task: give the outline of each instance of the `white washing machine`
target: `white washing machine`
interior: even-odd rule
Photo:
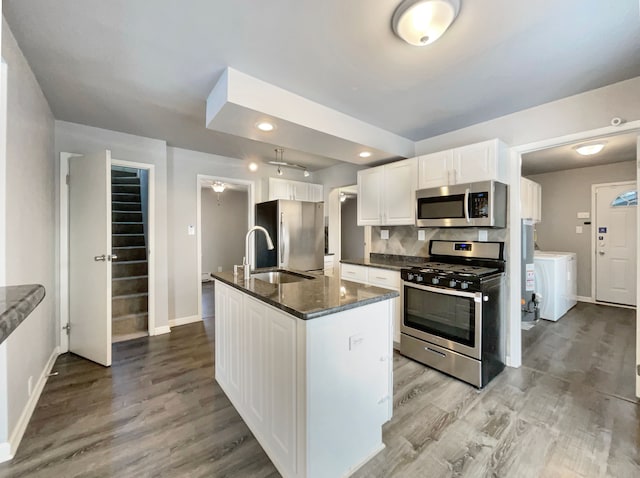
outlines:
[[[534,251],[535,277],[535,291],[540,297],[540,316],[545,320],[557,321],[571,308],[576,304],[577,290],[577,262],[575,253],[563,252]]]

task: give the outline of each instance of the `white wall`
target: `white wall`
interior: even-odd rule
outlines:
[[[2,35],[2,56],[8,64],[7,138],[6,147],[6,283],[10,285],[38,283],[44,286],[47,294],[42,302],[5,342],[6,363],[0,365],[6,368],[6,386],[0,390],[0,394],[6,395],[6,413],[1,415],[5,425],[0,428],[6,435],[0,437],[0,443],[13,439],[29,400],[27,381],[32,376],[34,387],[43,376],[49,360],[55,352],[57,331],[55,314],[54,241],[55,234],[54,169],[54,120],[48,104],[8,25],[3,20]]]
[[[511,146],[523,145],[539,141],[609,126],[612,117],[621,117],[627,121],[640,120],[640,76],[632,79],[538,106],[448,133],[423,140],[416,143],[416,154],[420,155],[443,150],[492,138],[500,138]]]
[[[215,272],[220,267],[224,270],[232,270],[234,264],[240,264],[244,253],[244,240],[248,227],[247,217],[248,205],[248,195],[247,191],[227,189],[218,196],[209,186],[201,189],[202,265],[202,273]]]
[[[368,167],[348,163],[343,163],[331,167],[314,172],[313,176],[314,182],[323,184],[324,188],[325,216],[329,214],[329,208],[325,206],[328,204],[328,198],[331,190],[338,187],[354,185],[357,181],[357,171]]]
[[[254,181],[256,202],[260,202],[268,198],[268,176],[277,177],[276,168],[262,163],[257,172],[253,173],[247,169],[247,163],[242,160],[177,148],[167,147],[169,207],[169,316],[178,319],[195,316],[198,312],[198,290],[200,278],[198,274],[197,235],[188,236],[188,225],[197,225],[197,196],[199,189],[197,182],[197,174]],[[235,262],[240,264],[242,256]],[[307,179],[313,180],[313,176]]]
[[[61,121],[55,121],[56,178],[60,168],[59,158],[61,152],[86,154],[107,149],[111,150],[113,159],[151,164],[155,165],[155,250],[150,253],[155,255],[156,276],[155,281],[155,325],[156,329],[168,326],[169,315],[168,310],[168,275],[169,271],[168,262],[168,220],[167,211],[168,207],[167,174],[167,150],[165,141],[148,138],[82,125]],[[56,212],[56,222],[58,226],[60,220],[57,207]],[[56,204],[59,204],[59,192],[56,187]],[[59,265],[59,256],[56,261]]]

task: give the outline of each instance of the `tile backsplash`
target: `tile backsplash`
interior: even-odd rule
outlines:
[[[418,228],[414,226],[372,226],[371,231],[371,253],[429,257],[429,243],[430,239],[478,241],[478,230],[487,230],[487,241],[502,241],[506,243],[507,229],[452,228]],[[381,239],[381,230],[389,230],[389,239]],[[425,233],[425,241],[418,240],[418,233],[422,229]]]

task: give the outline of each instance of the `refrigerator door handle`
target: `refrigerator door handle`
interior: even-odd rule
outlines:
[[[279,236],[280,248],[280,255],[279,259],[280,263],[280,267],[284,265],[284,250],[285,246],[284,235],[284,213],[280,213],[280,232]]]

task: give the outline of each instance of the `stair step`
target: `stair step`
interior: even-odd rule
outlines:
[[[112,297],[112,318],[114,319],[127,315],[143,313],[147,313],[148,309],[148,293],[137,293],[135,294],[130,294],[122,296]]]
[[[123,212],[112,212],[112,222],[136,222],[141,223],[143,220],[142,213],[140,212],[129,211]]]
[[[116,341],[116,337],[120,337],[128,335],[142,332],[146,333],[148,329],[148,314],[146,313],[129,314],[113,318],[112,323],[112,333],[113,341]]]
[[[113,253],[115,253],[118,258],[115,262],[122,261],[130,261],[145,260],[147,259],[145,246],[126,246],[124,247],[112,247]]]
[[[137,276],[148,275],[148,262],[145,260],[141,260],[139,261],[118,261],[112,262],[112,278],[135,277]]]
[[[144,234],[144,224],[139,222],[112,222],[112,234]]]
[[[140,246],[145,246],[145,236],[142,234],[112,234],[112,247],[117,248],[115,247]]]
[[[112,201],[119,202],[140,202],[140,194],[126,193],[112,193]]]
[[[132,276],[128,277],[120,277],[112,279],[112,297],[117,297],[140,293],[148,293],[148,276]]]
[[[111,181],[112,185],[117,184],[140,184],[140,179],[137,177],[129,177],[113,176],[112,174],[112,178]]]
[[[112,178],[115,177],[133,177],[137,178],[138,177],[138,173],[134,171],[127,171],[115,169],[111,169],[111,174]]]
[[[140,195],[140,184],[112,184],[111,192],[116,194],[121,193],[135,194]]]
[[[139,212],[142,210],[141,206],[141,202],[136,202],[116,201],[112,201],[112,212],[116,212],[131,211]]]

